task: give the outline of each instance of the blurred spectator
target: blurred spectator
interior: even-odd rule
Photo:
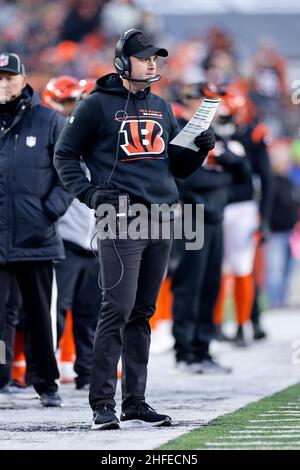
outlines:
[[[271,238],[266,245],[266,289],[268,301],[270,307],[281,307],[286,305],[286,296],[293,265],[290,237],[291,233],[299,218],[299,214],[300,200],[297,199],[294,185],[289,176],[291,166],[290,151],[289,143],[284,141],[273,142],[270,152],[272,168],[275,176],[274,181],[274,193],[270,224],[272,232]]]
[[[298,139],[297,139],[292,142],[291,148],[292,164],[291,162],[290,176],[293,182],[299,189],[300,191],[300,140]]]
[[[112,0],[103,7],[101,18],[101,22],[104,33],[107,38],[115,38],[121,35],[123,32],[132,28],[140,29],[142,25],[142,14],[140,9],[136,5],[134,0]]]
[[[207,39],[207,55],[203,63],[203,66],[206,72],[206,79],[216,84],[228,84],[235,78],[237,71],[233,40],[228,33],[218,28],[213,28],[208,32]]]
[[[273,136],[281,138],[284,132],[282,116],[284,112],[284,100],[287,92],[286,77],[286,61],[276,50],[272,42],[265,40],[260,46],[253,59],[253,67],[252,76],[250,82],[251,91],[250,96],[257,107],[260,119],[265,121],[270,129]]]
[[[0,0],[0,9],[1,13],[0,18],[0,26],[1,30],[3,28],[9,23],[13,20],[16,14],[16,5],[13,5],[4,0]]]
[[[61,40],[69,40],[77,42],[81,41],[86,35],[94,31],[99,26],[99,15],[103,5],[106,0],[74,0],[70,2],[71,8],[67,14],[64,21],[61,33]]]
[[[261,44],[257,52],[254,57],[253,64],[254,69],[253,74],[253,90],[262,97],[271,98],[277,98],[284,95],[286,92],[286,61],[276,50],[271,41],[263,41]]]

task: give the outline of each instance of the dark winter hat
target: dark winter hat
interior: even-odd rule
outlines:
[[[139,58],[146,59],[153,55],[164,57],[168,57],[168,52],[166,49],[157,47],[153,45],[149,39],[142,33],[138,33],[133,35],[127,39],[124,48],[124,52],[128,57],[133,56]]]
[[[25,74],[25,70],[24,66],[21,62],[20,58],[17,54],[4,52],[5,53],[0,53],[0,71],[9,72],[15,74],[20,74],[24,75]]]

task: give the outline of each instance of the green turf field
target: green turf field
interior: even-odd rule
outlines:
[[[299,383],[272,396],[263,399],[251,404],[232,413],[224,415],[212,421],[207,425],[203,426],[168,443],[160,448],[162,450],[186,450],[205,449],[209,450],[232,449],[300,449],[300,383]]]

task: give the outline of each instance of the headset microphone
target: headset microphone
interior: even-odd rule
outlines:
[[[156,82],[160,80],[161,76],[159,75],[157,75],[151,78],[145,79],[136,79],[129,77],[125,75],[122,75],[122,79],[123,78],[129,81],[136,82],[151,83],[149,84]]]

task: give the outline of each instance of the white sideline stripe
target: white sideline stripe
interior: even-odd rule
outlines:
[[[271,434],[267,435],[260,436],[263,437],[265,439],[274,439],[274,437],[279,438],[287,439],[294,438],[300,438],[300,434],[282,434],[279,436],[274,436],[274,434]],[[233,440],[254,439],[256,437],[249,434],[244,435],[246,436],[230,436],[226,437],[226,439]],[[219,439],[224,439],[224,437],[219,437],[221,438],[216,438]]]
[[[299,447],[300,441],[295,442],[288,445],[281,444],[283,443],[281,442],[273,442],[272,444],[268,441],[253,441],[251,442],[238,443],[238,444],[228,442],[220,443],[211,442],[205,443],[205,446],[210,447],[221,447],[230,446],[237,447],[237,444],[240,448],[241,446],[245,447],[262,446],[264,446],[271,449],[275,447],[277,447],[280,449],[288,449],[296,447],[297,448]]]
[[[297,412],[300,411],[300,407],[291,406],[287,406],[285,407],[279,407],[279,411],[278,409],[279,412],[286,411],[293,411]]]
[[[266,420],[262,419],[254,420],[249,420],[250,423],[257,423],[262,422],[260,423],[277,422],[281,422],[296,421],[300,421],[300,418],[287,418],[285,419],[272,419]]]
[[[291,411],[280,411],[278,412],[271,412],[261,413],[257,416],[280,416],[286,416],[295,415],[297,418],[300,414],[299,412]]]
[[[279,416],[277,417],[285,416],[292,417],[290,416],[300,417],[300,413],[290,412],[285,412],[281,413],[277,412],[272,413],[274,412],[270,413],[262,413],[257,416],[262,417],[266,417]]]
[[[296,404],[292,405],[281,405],[277,407],[280,409],[295,409],[300,408],[300,404],[296,405]]]
[[[231,435],[232,434],[262,434],[267,433],[272,431],[274,434],[278,434],[288,431],[292,434],[300,432],[300,429],[293,429],[283,430],[279,430],[276,428],[269,429],[271,428],[264,430],[251,430],[247,429],[239,431],[229,431]]]
[[[246,429],[260,430],[263,429],[279,429],[277,430],[284,429],[296,429],[296,430],[300,429],[300,426],[296,425],[292,426],[284,426],[280,425],[276,426],[254,426],[250,425],[245,428]],[[231,432],[233,432],[232,430]]]
[[[300,407],[294,408],[296,407],[285,407],[287,408],[282,408],[278,410],[279,413],[290,412],[294,412],[299,413],[300,411]]]
[[[272,410],[267,411],[264,413],[273,414],[282,414],[291,413],[300,414],[300,407],[299,409],[295,409],[287,408],[289,409]]]

